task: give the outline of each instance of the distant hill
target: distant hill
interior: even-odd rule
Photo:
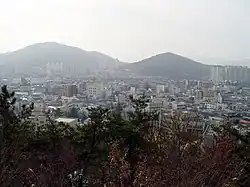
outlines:
[[[164,54],[159,54],[135,63],[127,64],[122,67],[123,69],[127,69],[129,72],[141,75],[148,76],[160,76],[169,78],[174,79],[200,79],[204,78],[205,79],[209,77],[209,66],[192,60],[182,56],[171,53],[162,53]]]
[[[173,79],[194,79],[209,78],[209,66],[172,53],[167,53],[159,54],[135,63],[124,63],[102,53],[94,51],[86,51],[76,47],[61,44],[53,42],[47,42],[45,43],[38,43],[13,52],[5,53],[0,54],[0,65],[2,65],[1,70],[16,73],[30,73],[34,74],[44,72],[46,72],[46,64],[49,62],[62,62],[65,69],[68,69],[76,75],[91,71],[98,71],[106,69],[113,69],[118,67],[125,73],[125,77],[127,73],[132,74],[146,76],[161,76]],[[123,71],[125,68],[129,71]]]
[[[87,69],[92,70],[96,70],[109,68],[113,68],[118,66],[122,63],[108,56],[98,52],[91,52],[83,50],[79,48],[52,42],[47,42],[45,43],[41,43],[35,44],[13,52],[8,53],[0,54],[0,64],[4,64],[6,68],[15,68],[16,71],[21,72],[26,72],[33,71],[33,69],[39,69],[45,70],[46,64],[49,62],[63,62],[66,68],[74,68],[77,73],[81,73]]]

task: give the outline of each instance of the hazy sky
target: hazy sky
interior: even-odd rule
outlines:
[[[87,50],[94,50],[102,52],[124,61],[135,61],[159,53],[169,51],[198,59],[212,58],[233,59],[243,59],[250,58],[250,0],[0,0],[1,4],[0,9],[0,52],[12,51],[37,42],[54,41],[66,44],[77,46]]]

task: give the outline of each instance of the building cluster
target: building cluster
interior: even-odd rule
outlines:
[[[210,67],[211,69],[211,75],[210,79],[214,82],[230,81],[235,82],[235,81],[240,82],[245,82],[249,80],[250,76],[250,69],[246,66],[229,66],[215,65]]]
[[[102,106],[114,110],[117,106],[121,107],[122,115],[126,119],[128,116],[129,112],[133,111],[131,96],[135,99],[144,98],[147,104],[146,111],[158,114],[156,125],[172,124],[169,122],[173,120],[173,116],[178,116],[180,121],[185,125],[186,130],[203,136],[209,141],[213,136],[213,127],[219,126],[226,123],[237,129],[242,133],[247,133],[250,129],[250,88],[246,83],[249,75],[247,67],[233,66],[211,66],[211,80],[206,81],[196,80],[169,80],[164,78],[154,77],[146,77],[140,78],[136,77],[122,78],[101,78],[97,76],[76,79],[70,78],[29,78],[29,77],[7,80],[3,83],[10,85],[9,89],[15,91],[17,100],[15,108],[17,112],[21,111],[23,104],[27,105],[34,101],[35,107],[31,117],[32,121],[37,127],[48,122],[48,115],[56,121],[66,123],[73,126],[78,124],[83,125],[89,122],[89,108],[93,107]],[[50,65],[51,72],[62,71],[61,63]]]

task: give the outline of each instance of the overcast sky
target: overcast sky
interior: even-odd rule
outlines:
[[[250,0],[0,0],[1,4],[0,9],[0,52],[12,51],[37,42],[53,41],[80,47],[86,50],[93,50],[102,52],[124,61],[136,61],[155,54],[169,51],[197,59],[245,59],[250,58]]]

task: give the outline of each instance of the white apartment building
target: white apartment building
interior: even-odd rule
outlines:
[[[103,83],[101,82],[95,81],[91,81],[93,82],[87,82],[86,87],[87,92],[87,96],[91,98],[101,98],[103,94],[104,88]]]
[[[247,81],[249,77],[249,68],[246,66],[224,66],[214,65],[216,66],[211,66],[210,77],[213,82],[216,83],[227,80],[228,81]]]
[[[156,92],[157,94],[165,92],[165,85],[161,85],[157,84],[156,87]]]
[[[215,83],[220,82],[225,80],[225,70],[224,66],[214,65],[216,66],[211,66],[210,69],[211,67],[210,72],[210,76],[211,80]]]
[[[226,75],[225,80],[236,81],[247,81],[248,79],[248,71],[249,71],[247,66],[225,66]]]

